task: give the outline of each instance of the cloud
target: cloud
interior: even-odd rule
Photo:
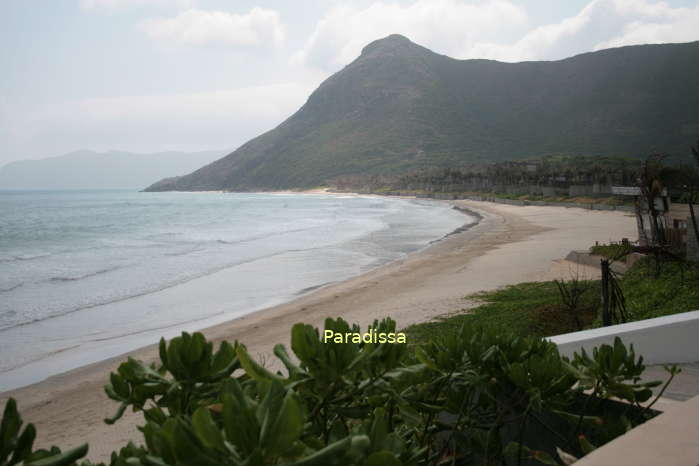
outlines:
[[[303,48],[293,57],[296,61],[322,68],[335,69],[349,62],[358,56],[363,46],[372,41],[393,33],[404,34],[412,40],[443,54],[460,57],[479,41],[514,38],[517,32],[523,33],[527,24],[527,14],[523,9],[506,0],[487,0],[476,3],[457,0],[419,0],[407,5],[392,3],[376,2],[363,9],[347,5],[334,8],[320,20]]]
[[[576,54],[609,47],[647,43],[679,42],[699,40],[699,6],[692,8],[674,8],[667,3],[648,0],[592,0],[575,15],[562,19],[558,22],[530,29],[525,10],[507,0],[486,0],[471,2],[459,0],[416,0],[409,4],[376,2],[364,8],[344,6],[333,9],[320,20],[303,48],[293,58],[305,64],[327,69],[336,69],[356,58],[367,43],[393,33],[402,33],[412,40],[433,50],[457,58],[484,58],[512,61],[561,59]]]
[[[48,156],[81,148],[100,150],[120,149],[138,152],[173,149],[188,150],[234,147],[276,126],[301,106],[315,86],[302,83],[283,83],[192,94],[149,96],[110,97],[61,102],[33,109],[18,105],[14,108],[0,106],[0,118],[9,153],[22,151],[25,156]]]
[[[491,58],[509,61],[560,59],[577,54],[611,47],[649,43],[683,42],[699,39],[699,6],[694,8],[674,8],[663,2],[654,3],[648,0],[592,0],[577,15],[561,20],[560,22],[539,27],[529,32],[512,44],[481,43],[471,49],[469,56],[475,58]]]
[[[699,6],[692,9],[674,9],[666,17],[652,21],[635,21],[625,25],[621,34],[609,40],[600,43],[595,46],[595,50],[605,48],[647,43],[661,43],[686,42],[699,40]]]
[[[126,9],[134,7],[146,7],[150,6],[167,7],[173,6],[179,8],[190,8],[194,6],[195,0],[80,0],[80,6],[84,9],[95,9],[102,8],[111,10]]]
[[[195,9],[184,11],[173,17],[147,20],[141,24],[142,29],[153,39],[164,42],[169,45],[230,47],[235,48],[258,48],[275,47],[281,45],[285,36],[285,29],[280,19],[279,13],[274,10],[255,7],[246,14],[238,14],[219,11],[211,11]]]

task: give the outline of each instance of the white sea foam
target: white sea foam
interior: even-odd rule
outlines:
[[[289,194],[169,193],[141,193],[120,191],[12,192],[0,192],[0,365],[0,391],[37,381],[44,377],[155,342],[160,335],[173,336],[183,330],[194,330],[292,299],[301,292],[350,277],[421,248],[465,223],[464,217],[447,206],[426,201],[353,196]]]

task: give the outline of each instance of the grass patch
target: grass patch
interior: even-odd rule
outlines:
[[[630,320],[640,320],[694,310],[699,310],[699,266],[692,264],[683,266],[677,263],[667,263],[662,266],[660,276],[656,279],[654,275],[654,264],[652,259],[644,258],[635,264],[622,278],[622,288],[627,301],[626,305]]]
[[[508,286],[494,291],[479,293],[469,297],[482,304],[465,312],[442,316],[433,321],[413,325],[405,329],[409,340],[415,342],[424,342],[445,334],[455,334],[464,325],[507,330],[518,335],[548,336],[573,331],[571,319],[562,305],[560,295],[555,282],[531,282]],[[583,321],[589,326],[596,316],[598,304],[597,283],[589,282],[591,287],[584,297],[581,308]]]
[[[476,307],[466,311],[439,317],[433,321],[413,325],[405,329],[409,341],[418,343],[431,340],[436,337],[455,333],[464,325],[505,330],[517,334],[543,337],[576,331],[570,315],[564,307],[555,281],[511,285],[494,291],[480,293],[469,297],[481,303]],[[651,259],[641,259],[621,278],[621,285],[626,301],[628,320],[634,321],[695,310],[699,310],[699,265],[664,264],[659,278],[654,278],[654,265]],[[599,281],[586,281],[589,287],[580,303],[580,316],[585,328],[601,327]]]

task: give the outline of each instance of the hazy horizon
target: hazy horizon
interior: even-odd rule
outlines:
[[[0,189],[41,190],[85,189],[134,189],[141,190],[161,179],[188,174],[228,154],[230,150],[198,151],[194,152],[168,151],[149,153],[135,153],[115,150],[98,152],[89,150],[79,150],[57,156],[40,159],[23,160],[10,162],[0,167]]]

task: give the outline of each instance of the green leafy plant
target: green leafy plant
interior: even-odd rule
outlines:
[[[33,446],[36,436],[36,431],[33,424],[29,424],[22,429],[23,421],[17,409],[16,401],[10,397],[5,406],[0,427],[0,466],[9,466],[22,464],[26,466],[65,466],[74,465],[76,461],[87,454],[88,446],[84,444],[73,449],[63,452],[57,447],[53,446],[48,450],[42,449],[34,450]]]
[[[324,331],[306,324],[296,324],[291,331],[291,353],[282,345],[276,345],[273,352],[286,372],[274,372],[255,361],[242,344],[222,342],[217,349],[201,333],[184,334],[168,342],[160,340],[160,362],[148,364],[130,358],[119,366],[104,389],[109,397],[120,404],[115,416],[105,421],[114,423],[129,409],[143,413],[142,445],[129,444],[111,455],[109,466],[141,465],[146,466],[180,465],[184,466],[343,465],[372,466],[417,465],[563,464],[565,458],[578,458],[655,414],[641,403],[650,399],[650,389],[660,383],[640,382],[643,362],[619,340],[586,353],[576,354],[572,361],[560,356],[555,344],[541,338],[517,336],[500,331],[463,326],[459,331],[420,345],[378,343],[372,340],[343,343],[323,340],[324,332],[361,333],[360,327],[339,319],[326,319]],[[62,454],[57,450],[31,452],[34,431],[31,425],[19,433],[21,422],[13,399],[7,404],[3,420],[0,464],[31,464],[70,465],[86,454],[86,446]],[[390,319],[374,322],[370,328],[377,333],[396,333],[396,323]]]

